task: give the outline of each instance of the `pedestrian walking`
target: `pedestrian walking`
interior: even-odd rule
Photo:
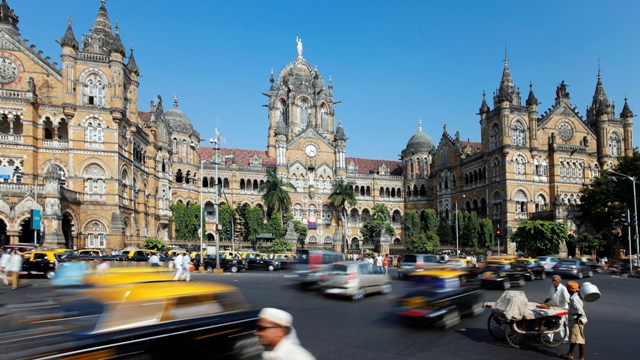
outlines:
[[[17,289],[19,284],[19,274],[22,269],[23,258],[20,255],[17,250],[13,250],[13,251],[6,267],[6,271],[7,271],[11,279],[12,287],[13,290]]]
[[[174,277],[174,281],[180,280],[182,278],[184,271],[183,261],[183,257],[182,253],[180,253],[174,258],[173,263],[176,270],[176,273]]]
[[[552,278],[552,285],[549,290],[548,294],[544,302],[546,304],[563,308],[563,309],[568,310],[569,308],[569,302],[570,296],[568,291],[566,287],[562,283],[562,278],[558,275],[554,275]],[[562,323],[560,327],[560,335],[564,342],[568,342],[569,338],[568,339],[569,334],[567,330],[567,316],[562,316],[561,319]],[[553,334],[547,335],[552,339]]]
[[[151,267],[159,267],[160,265],[160,261],[159,256],[155,253],[154,253],[149,257],[148,262]]]
[[[389,254],[386,254],[383,260],[383,266],[385,275],[388,275],[388,269],[390,261]]]
[[[190,270],[191,264],[191,259],[188,253],[185,253],[182,259],[183,271],[183,276],[184,274],[186,282],[190,281],[190,276],[191,268]]]
[[[573,354],[577,344],[579,348],[579,360],[584,360],[584,356],[586,345],[586,340],[584,334],[584,326],[587,322],[586,314],[583,307],[584,305],[584,301],[579,291],[580,285],[574,281],[567,282],[567,289],[570,294],[569,307],[569,325],[570,333],[569,340],[570,344],[568,353],[558,355],[562,358],[568,360],[573,360]]]
[[[9,250],[5,250],[0,257],[0,275],[3,283],[6,287],[9,283],[9,277],[6,268],[10,259],[11,255]]]
[[[315,358],[309,351],[302,347],[298,339],[292,326],[293,322],[293,318],[291,314],[285,311],[274,308],[263,308],[260,312],[257,320],[255,333],[261,345],[265,346],[265,350],[262,355],[262,359],[269,360],[314,360]]]
[[[382,273],[384,272],[383,263],[383,258],[381,254],[378,254],[375,259],[376,265],[376,272],[381,274]]]

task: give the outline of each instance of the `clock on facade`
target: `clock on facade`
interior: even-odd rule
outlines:
[[[565,141],[567,141],[571,139],[573,135],[573,130],[570,124],[563,122],[558,126],[558,130],[560,138]]]
[[[317,148],[316,146],[312,144],[308,144],[307,146],[306,144],[305,151],[306,155],[310,157],[315,157],[317,154]]]
[[[5,57],[0,57],[0,83],[5,84],[11,83],[18,79],[18,68],[17,64],[10,59]]]

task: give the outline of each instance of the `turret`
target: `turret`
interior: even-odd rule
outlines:
[[[336,169],[337,176],[344,177],[346,176],[346,142],[347,138],[344,131],[341,121],[340,120],[334,135],[335,143]]]
[[[536,98],[532,89],[532,84],[531,81],[529,85],[530,89],[529,94],[526,101],[526,105],[528,110],[529,130],[530,144],[534,144],[537,137],[537,119],[538,117],[537,106],[539,103],[537,98]]]
[[[15,35],[16,37],[19,36],[19,29],[17,25],[19,22],[19,18],[9,6],[6,0],[2,0],[0,4],[0,28],[11,34]]]
[[[105,0],[101,0],[101,4],[92,29],[91,29],[89,34],[83,39],[83,51],[94,53],[107,54],[111,52],[114,41],[115,40],[113,35],[106,7]]]
[[[138,77],[140,76],[139,69],[136,63],[134,56],[134,50],[130,48],[130,53],[129,57],[128,62],[126,66],[129,72],[130,79],[129,88],[129,92],[128,111],[133,114],[137,114],[138,110],[138,94],[139,84]]]
[[[520,94],[519,90],[515,87],[514,83],[511,77],[508,62],[508,58],[505,57],[504,62],[503,72],[499,87],[495,94],[494,99],[494,107],[497,107],[501,105],[509,105],[507,104],[520,105],[521,103]]]
[[[62,59],[62,74],[64,78],[65,85],[64,100],[66,104],[71,104],[75,103],[75,97],[76,97],[74,84],[75,80],[77,52],[79,48],[79,45],[75,37],[72,27],[72,18],[69,16],[67,30],[59,41],[62,48],[61,61]],[[72,118],[76,111],[69,111],[68,115],[66,111],[65,114],[68,118]]]
[[[624,136],[624,156],[633,156],[633,117],[634,115],[630,108],[628,104],[628,99],[625,95],[623,110],[619,115],[623,122]]]

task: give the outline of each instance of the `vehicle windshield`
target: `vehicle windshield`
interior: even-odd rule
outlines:
[[[346,275],[347,273],[348,266],[347,266],[343,264],[334,264],[333,266],[332,264],[329,273],[331,275]]]
[[[528,266],[534,265],[534,262],[529,260],[517,260],[516,263],[517,265]]]
[[[559,264],[570,265],[574,265],[576,264],[576,260],[570,259],[563,259],[559,261]]]

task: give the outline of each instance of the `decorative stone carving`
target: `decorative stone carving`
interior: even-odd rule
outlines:
[[[100,165],[93,163],[86,167],[83,172],[83,177],[88,178],[104,178],[108,177],[106,172]]]

